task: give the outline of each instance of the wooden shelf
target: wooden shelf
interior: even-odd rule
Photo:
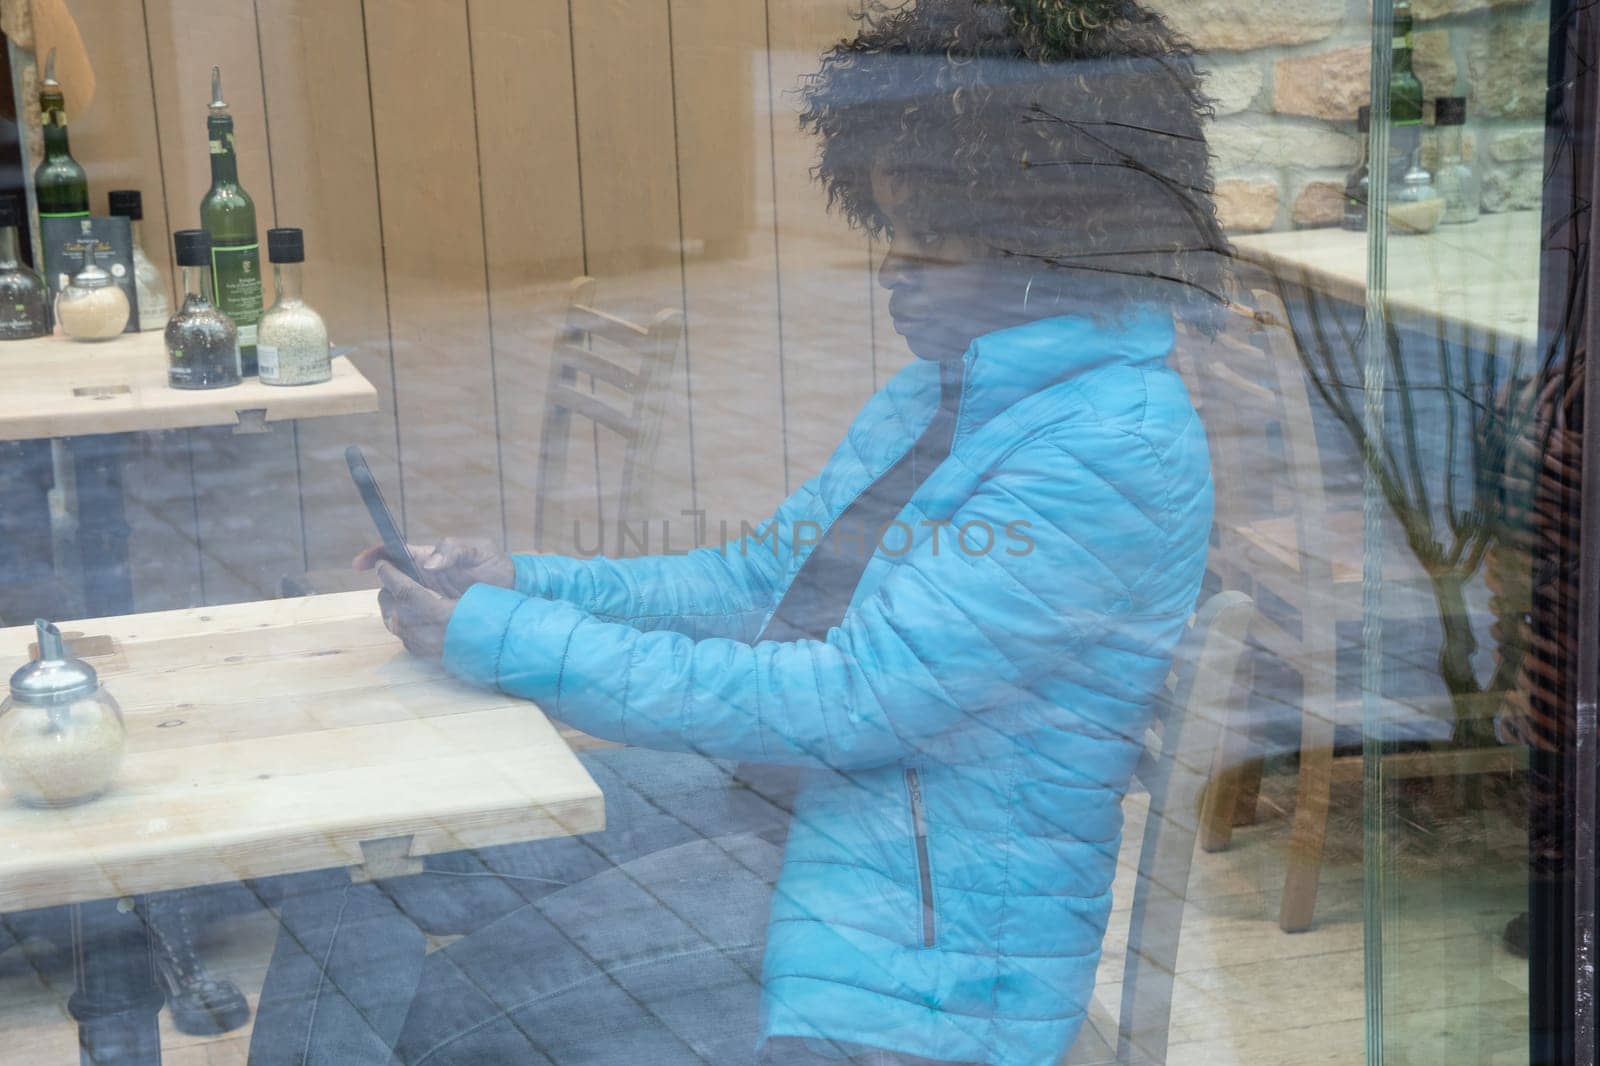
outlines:
[[[318,385],[286,387],[262,385],[255,377],[231,388],[192,391],[173,389],[167,385],[167,361],[162,333],[151,330],[96,343],[74,342],[60,335],[24,341],[0,342],[0,440],[19,440],[232,425],[244,432],[277,422],[378,411],[376,389],[345,356],[334,359],[332,380]]]

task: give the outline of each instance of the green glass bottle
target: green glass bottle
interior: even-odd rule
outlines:
[[[1391,187],[1398,187],[1403,184],[1405,173],[1416,163],[1421,141],[1423,110],[1423,87],[1413,70],[1413,19],[1410,0],[1396,0],[1394,5],[1393,52],[1389,110],[1390,126],[1388,177]]]
[[[44,77],[40,87],[39,98],[43,128],[44,158],[36,169],[34,177],[39,214],[41,218],[80,218],[89,216],[88,185],[84,168],[71,156],[63,92],[55,77],[55,48],[47,56]]]
[[[212,68],[212,98],[207,119],[212,182],[200,205],[200,225],[210,234],[213,282],[217,307],[231,318],[237,327],[243,373],[249,376],[257,373],[256,328],[263,311],[263,296],[254,201],[239,183],[233,119],[222,97],[220,68]]]

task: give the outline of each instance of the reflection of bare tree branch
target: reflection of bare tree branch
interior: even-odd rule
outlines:
[[[1439,385],[1415,384],[1411,379],[1416,353],[1404,353],[1397,327],[1385,323],[1385,346],[1399,428],[1380,440],[1369,439],[1360,406],[1363,401],[1359,356],[1366,326],[1352,334],[1306,278],[1295,291],[1302,299],[1309,331],[1291,317],[1289,327],[1310,386],[1362,454],[1410,550],[1429,578],[1443,632],[1437,667],[1455,710],[1457,742],[1473,745],[1493,743],[1492,725],[1485,713],[1484,696],[1503,694],[1515,678],[1521,659],[1520,618],[1497,618],[1493,631],[1500,653],[1492,678],[1480,682],[1472,663],[1478,644],[1467,605],[1466,589],[1493,549],[1511,544],[1507,533],[1524,520],[1526,478],[1513,476],[1513,443],[1525,439],[1537,406],[1526,364],[1526,346],[1517,342],[1508,355],[1483,352],[1480,369],[1465,325],[1453,342],[1443,321],[1436,336]],[[1419,411],[1418,400],[1429,395],[1443,399],[1444,460],[1440,500],[1433,499],[1426,461],[1427,426]],[[1497,597],[1497,609],[1515,615],[1522,597]],[[1278,290],[1288,304],[1285,279],[1277,277]],[[1470,491],[1459,485],[1462,461]]]

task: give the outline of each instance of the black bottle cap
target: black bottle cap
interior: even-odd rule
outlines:
[[[9,227],[16,227],[20,225],[20,213],[15,197],[9,196],[0,196],[0,228]]]
[[[179,266],[199,267],[211,265],[211,239],[208,232],[203,229],[178,230],[174,235],[176,261]]]
[[[1357,127],[1359,132],[1365,133],[1370,130],[1371,109],[1370,105],[1363,105],[1358,109],[1357,120]]]
[[[141,191],[133,189],[111,190],[108,195],[108,212],[111,216],[128,218],[133,221],[138,221],[143,219]]]
[[[299,228],[275,228],[267,230],[267,237],[269,261],[273,263],[299,263],[304,261],[304,244],[303,231]]]
[[[1466,97],[1440,97],[1435,100],[1435,124],[1441,126],[1464,125],[1466,120]]]

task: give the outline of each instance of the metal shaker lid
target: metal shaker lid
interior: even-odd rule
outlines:
[[[85,226],[86,235],[85,254],[85,264],[71,279],[71,285],[81,289],[97,289],[109,287],[115,283],[113,276],[96,263],[95,239],[87,233],[89,227]]]
[[[67,655],[61,633],[54,623],[41,619],[35,622],[39,648],[39,658],[17,670],[10,678],[10,692],[17,701],[38,706],[60,706],[93,695],[99,688],[98,676],[92,666]]]

